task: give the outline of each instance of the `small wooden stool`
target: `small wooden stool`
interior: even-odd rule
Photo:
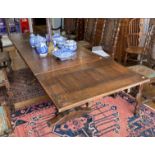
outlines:
[[[12,131],[11,120],[9,108],[5,105],[1,105],[3,106],[0,106],[0,136],[8,136],[10,132],[11,134]]]

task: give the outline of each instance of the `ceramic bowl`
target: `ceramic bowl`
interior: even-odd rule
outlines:
[[[67,40],[65,43],[64,47],[67,49],[72,50],[70,51],[75,51],[77,49],[77,45],[76,41],[72,40]]]
[[[52,37],[52,39],[55,45],[59,45],[57,46],[60,48],[64,47],[64,44],[66,40],[67,39],[59,34],[54,34]]]

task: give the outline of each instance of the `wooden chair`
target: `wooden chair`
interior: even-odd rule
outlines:
[[[9,68],[9,71],[12,71],[11,63],[11,59],[8,52],[4,51],[3,50],[3,46],[1,38],[2,39],[1,35],[0,37],[0,50],[1,48],[0,55],[0,68]]]
[[[91,49],[92,47],[93,32],[94,30],[94,24],[96,20],[97,19],[92,18],[94,19],[90,18],[92,19],[87,18],[86,20],[85,18],[85,23],[84,36],[84,40],[82,40],[78,41],[78,45],[86,48]]]
[[[151,50],[151,45],[153,37],[155,34],[155,25],[154,25],[150,26],[150,27],[147,34],[144,45],[144,51],[142,57],[141,64],[128,67],[134,71],[138,72],[138,73],[143,75],[150,79],[155,78],[155,70],[151,69],[152,68],[153,68],[152,64],[150,64],[151,54],[150,50],[151,52],[152,48]],[[149,67],[143,65],[144,61],[147,61],[147,64]]]
[[[65,37],[69,38],[67,39],[72,39],[76,40],[77,39],[76,30],[76,25],[77,19],[75,18],[64,18],[64,29],[66,34]]]
[[[112,24],[113,26],[111,29],[111,36],[109,36],[108,42],[110,42],[108,45],[103,43],[101,43],[103,46],[103,50],[109,54],[114,60],[115,58],[115,57],[117,46],[119,36],[120,32],[121,23],[121,19],[117,19],[115,20],[114,20]],[[105,35],[104,37],[106,37]],[[107,25],[108,27],[108,24]]]
[[[151,100],[155,100],[155,93],[153,96],[149,95],[148,95],[148,94],[152,94],[152,90],[153,88],[152,83],[155,83],[155,70],[151,68],[153,67],[151,66],[149,67],[142,64],[138,64],[140,65],[136,65],[128,67],[131,70],[141,75],[150,79],[150,84],[145,86],[145,89],[144,89],[147,94],[149,97],[150,98],[146,101]],[[142,56],[142,62],[143,64],[143,59],[146,59],[148,63],[150,63],[150,59],[151,55],[150,57],[151,45],[151,40],[152,40],[155,33],[155,25],[154,25],[150,26],[150,27],[148,31],[148,33],[146,37],[144,48],[144,52]],[[155,91],[155,86],[154,89]]]
[[[92,41],[92,45],[95,46],[101,45],[104,37],[106,23],[107,21],[107,19],[99,18],[97,18],[94,25],[93,36]]]
[[[127,46],[129,47],[127,47],[125,56],[124,63],[126,65],[128,58],[129,53],[130,55],[133,54],[138,56],[139,54],[140,56],[140,62],[141,60],[141,55],[142,55],[144,51],[144,47],[141,47],[140,44],[140,39],[142,34],[141,31],[141,27],[144,25],[140,24],[140,19],[138,18],[134,19],[130,19],[132,20],[129,22],[129,33],[127,37]]]
[[[104,35],[106,20],[107,19],[99,18],[94,19],[96,18],[92,19],[86,19],[85,23],[85,27],[84,40],[78,42],[80,47],[81,46],[82,46],[89,49],[92,49],[93,46],[97,46],[101,45]]]
[[[110,55],[112,58],[113,59],[115,60],[115,56],[117,47],[118,39],[120,31],[121,24],[121,20],[117,20],[117,23],[114,27],[113,32],[112,30],[111,43],[111,48],[109,48],[108,50],[104,49],[102,46],[96,47],[95,46],[93,50],[92,48],[92,52],[103,57],[106,57]]]
[[[155,60],[152,56],[152,51],[154,42],[153,42],[155,35],[155,25],[151,25],[148,33],[148,36],[145,43],[145,48],[144,53],[142,59],[142,64],[144,60],[147,60],[147,65],[151,68],[155,68]]]

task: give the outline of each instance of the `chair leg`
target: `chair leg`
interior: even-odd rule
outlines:
[[[10,72],[14,71],[12,69],[11,63],[11,59],[10,58],[7,62],[7,65],[9,69],[9,73]]]
[[[124,60],[124,65],[128,64],[127,63],[127,61],[128,53],[126,52]]]
[[[140,62],[139,62],[141,66],[143,63],[144,57],[141,53],[140,58]]]

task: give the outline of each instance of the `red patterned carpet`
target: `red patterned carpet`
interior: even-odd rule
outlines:
[[[141,106],[139,114],[134,116],[132,112],[134,108],[135,102],[134,98],[132,98],[124,93],[121,93],[114,98],[112,97],[107,97],[98,99],[93,102],[92,111],[86,115],[67,122],[63,124],[56,125],[53,129],[47,126],[46,121],[51,118],[55,116],[56,109],[54,105],[49,101],[45,101],[44,103],[40,103],[18,111],[14,114],[12,114],[12,121],[14,128],[14,133],[9,136],[24,137],[53,137],[57,136],[68,137],[128,137],[126,136],[133,137],[140,137],[138,136],[147,137],[155,137],[155,111],[148,107],[144,105]]]

